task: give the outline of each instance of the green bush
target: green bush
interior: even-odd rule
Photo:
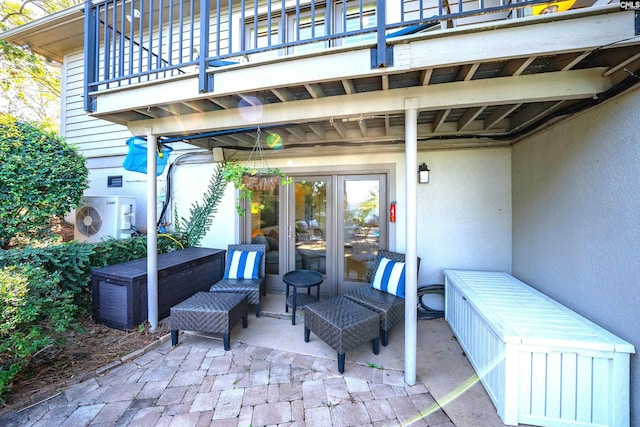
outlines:
[[[40,350],[53,344],[52,333],[64,331],[74,319],[77,309],[73,302],[72,292],[62,290],[59,286],[62,280],[61,274],[47,272],[43,269],[26,265],[19,266],[10,266],[0,269],[0,396],[4,395],[11,387],[12,380],[28,363],[31,357]]]
[[[9,115],[0,114],[0,248],[5,249],[23,242],[39,242],[46,241],[53,237],[51,230],[51,218],[63,216],[78,205],[88,184],[88,171],[85,165],[85,159],[61,137],[53,133],[44,131],[35,125],[19,122]]]
[[[0,250],[0,403],[10,389],[12,381],[27,365],[31,357],[40,350],[54,344],[52,333],[65,331],[77,317],[91,312],[91,269],[141,258],[147,256],[146,237],[140,236],[122,240],[112,239],[97,243],[81,243],[75,242],[45,247],[30,247],[8,250]],[[158,241],[158,252],[162,253],[181,248],[181,243],[168,236],[161,236]]]
[[[124,262],[135,259],[146,257],[147,253],[145,235],[121,240],[111,239],[96,243],[85,243],[73,242],[51,246],[18,248],[5,251],[0,250],[0,267],[25,264],[35,268],[40,268],[48,273],[60,275],[61,279],[60,286],[63,291],[70,292],[80,312],[91,312],[91,286],[90,281],[91,269]],[[170,238],[158,237],[158,252],[162,253],[181,248],[179,244]]]

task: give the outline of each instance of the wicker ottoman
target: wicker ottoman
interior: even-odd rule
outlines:
[[[309,342],[311,331],[331,347],[337,351],[338,361],[338,369],[340,373],[344,373],[345,357],[346,351],[356,347],[367,341],[372,340],[373,353],[378,355],[379,349],[380,319],[378,314],[366,308],[343,297],[337,297],[307,305],[304,312],[305,342]]]
[[[248,318],[248,308],[247,295],[236,293],[221,293],[199,292],[170,309],[171,333],[172,345],[178,345],[178,330],[185,330],[223,334],[224,346],[225,351],[229,350],[230,344],[230,331],[241,318],[244,326],[242,327],[247,328]]]
[[[380,321],[381,341],[383,346],[388,346],[388,341],[389,331],[397,324],[405,320],[405,300],[396,296],[380,290],[372,288],[371,286],[367,285],[355,289],[344,294],[343,296],[373,311],[377,312],[380,316]]]

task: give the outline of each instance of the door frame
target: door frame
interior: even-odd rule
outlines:
[[[350,175],[386,174],[386,192],[387,200],[381,201],[384,206],[380,212],[385,216],[379,220],[388,223],[386,241],[380,241],[380,248],[394,250],[397,239],[397,227],[388,221],[388,209],[391,202],[396,200],[396,163],[374,163],[372,164],[355,164],[316,166],[312,165],[297,167],[280,167],[281,171],[292,177],[302,176],[313,177],[332,175],[332,185],[336,185],[338,175]],[[267,275],[267,288],[268,292],[284,293],[284,284],[281,276],[291,268],[295,268],[295,255],[290,253],[288,242],[290,230],[288,229],[290,213],[288,207],[291,203],[290,192],[286,187],[281,185],[279,191],[280,226],[279,245],[283,252],[279,257],[279,275]],[[251,220],[250,215],[246,215],[240,219],[239,234],[239,242],[251,242]],[[327,261],[327,270],[336,268],[338,260]],[[331,215],[336,218],[338,206],[333,205]],[[245,200],[245,208],[250,212],[250,202]],[[335,227],[335,224],[327,224],[327,227]],[[291,267],[291,258],[294,263]]]
[[[379,207],[380,213],[378,221],[379,227],[379,248],[386,249],[389,243],[389,231],[391,227],[391,223],[389,223],[389,211],[387,207],[391,201],[388,195],[388,183],[389,179],[388,174],[380,172],[364,171],[361,173],[338,174],[333,177],[336,179],[336,208],[342,208],[344,201],[344,193],[341,185],[346,181],[370,181],[374,178],[380,178],[379,197]],[[344,212],[340,212],[336,209],[336,228],[335,263],[337,267],[335,272],[337,294],[343,293],[363,285],[363,282],[349,280],[344,276],[345,250],[345,246],[347,242],[345,241],[344,224],[337,224],[341,218],[344,223]]]

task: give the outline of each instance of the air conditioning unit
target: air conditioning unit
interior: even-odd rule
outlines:
[[[109,237],[117,239],[129,238],[131,236],[132,226],[135,222],[135,217],[136,201],[135,197],[119,196],[85,196],[81,201],[80,206],[75,210],[74,233],[74,240],[84,242],[98,242]]]

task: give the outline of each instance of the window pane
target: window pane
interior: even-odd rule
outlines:
[[[280,225],[279,206],[278,199],[279,189],[277,188],[271,191],[254,191],[252,195],[251,206],[251,215],[252,243],[266,244],[266,251],[265,269],[267,274],[279,274],[279,247]]]
[[[326,224],[327,214],[326,210],[327,202],[327,188],[326,181],[320,179],[311,181],[306,180],[295,182],[295,198],[296,268],[300,259],[300,268],[317,271],[326,275]]]
[[[351,281],[367,282],[366,273],[380,246],[380,180],[345,180],[344,185],[344,204],[343,208],[344,224],[344,240],[345,244],[344,261],[344,278]]]
[[[251,23],[247,24],[248,36],[247,45],[249,49],[258,48],[262,48],[278,44],[278,22],[275,22],[275,18],[273,18],[271,24],[271,30],[270,32],[266,20],[258,22],[257,46],[254,46],[255,26]],[[270,45],[269,42],[269,36],[270,38]]]
[[[311,40],[314,38],[325,36],[325,18],[324,11],[316,11],[313,20],[310,12],[307,14],[300,16],[299,35],[299,39],[297,39],[298,33],[297,22],[294,15],[292,16],[291,23],[291,29],[289,32],[288,41],[299,41]],[[326,42],[321,41],[313,43],[310,43],[294,47],[294,52],[299,53],[318,49],[326,47]]]
[[[363,29],[374,28],[377,26],[376,17],[376,7],[375,3],[363,4],[361,9],[357,2],[348,2],[346,12],[346,28],[342,29],[343,24],[342,17],[342,9],[339,2],[337,9],[340,15],[336,21],[338,32],[358,31]],[[370,42],[375,40],[375,32],[344,38],[341,44],[345,45],[366,42]]]
[[[376,22],[375,5],[371,4],[372,5],[363,5],[362,10],[362,16],[360,16],[360,8],[356,6],[347,8],[347,31],[359,30],[360,29],[371,28],[376,26]]]

